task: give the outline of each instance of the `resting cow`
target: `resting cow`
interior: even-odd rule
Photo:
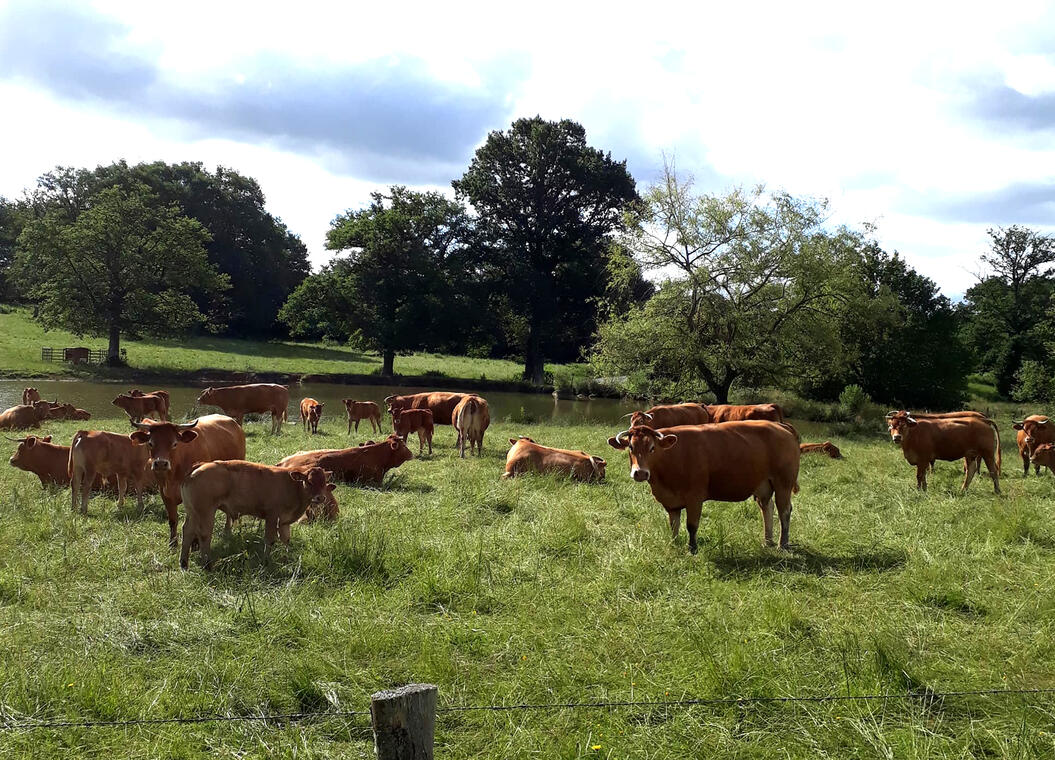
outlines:
[[[31,405],[17,405],[6,410],[0,414],[0,430],[19,430],[39,427],[41,422],[47,419],[50,413],[50,407],[48,402],[38,401]]]
[[[783,409],[778,405],[771,403],[747,405],[712,404],[705,407],[710,415],[712,423],[723,423],[733,421],[766,420],[780,423],[784,421]]]
[[[303,425],[306,432],[310,423],[312,435],[317,434],[319,422],[320,422],[324,404],[320,403],[313,398],[304,398],[300,403],[300,414]]]
[[[207,404],[217,406],[223,410],[224,414],[234,419],[242,426],[246,413],[270,413],[272,422],[271,434],[280,434],[282,422],[287,418],[289,399],[289,389],[285,386],[274,384],[251,384],[207,389],[196,399],[199,405]]]
[[[98,477],[116,479],[119,509],[123,507],[125,494],[129,486],[136,490],[138,508],[143,509],[143,492],[149,480],[147,451],[134,444],[124,435],[102,431],[89,431],[81,430],[74,435],[69,452],[68,469],[71,485],[71,508],[76,513],[79,498],[81,503],[80,512],[86,514],[91,491]]]
[[[353,448],[310,451],[300,451],[281,460],[277,466],[295,468],[302,468],[306,466],[317,466],[334,473],[335,478],[345,482],[377,487],[381,487],[385,473],[412,459],[413,455],[401,437],[393,433],[385,440],[375,443],[371,441]]]
[[[60,403],[62,404],[53,405],[49,411],[49,419],[64,420],[85,421],[91,419],[91,414],[85,410],[77,408],[68,403]]]
[[[177,543],[178,506],[182,501],[180,486],[195,464],[223,459],[245,459],[245,433],[234,420],[223,415],[206,415],[186,424],[146,421],[134,424],[138,429],[127,436],[141,452],[149,456],[149,467],[159,488],[168,518],[170,546],[176,547]]]
[[[681,403],[683,404],[662,405],[654,406],[645,411],[636,411],[630,414],[630,427],[641,426],[647,426],[655,428],[671,427],[678,425],[691,425],[706,424],[712,421],[706,406],[696,403]]]
[[[469,443],[470,453],[482,454],[484,434],[490,423],[489,408],[487,401],[478,395],[467,395],[455,408],[453,415],[453,423],[458,435],[458,445],[461,457],[465,458],[466,441]]]
[[[427,441],[430,455],[432,454],[432,440],[434,428],[433,413],[428,409],[400,409],[393,412],[393,423],[394,433],[406,441],[410,433],[417,432],[419,439],[419,456],[421,455],[425,444]]]
[[[965,477],[960,493],[965,493],[983,460],[993,480],[994,491],[999,494],[999,479],[1001,460],[999,433],[996,423],[987,418],[981,419],[971,416],[951,418],[916,418],[904,412],[900,412],[888,418],[888,427],[893,442],[900,445],[906,460],[917,468],[917,488],[926,490],[926,469],[936,460],[953,461],[963,458]]]
[[[444,392],[428,392],[401,396],[397,395],[388,396],[384,399],[388,412],[392,414],[403,409],[427,409],[431,411],[433,416],[433,423],[437,425],[452,425],[454,408],[467,396],[472,394]]]
[[[1020,422],[1013,421],[1012,427],[1016,431],[1016,440],[1024,469],[1023,477],[1027,477],[1033,451],[1039,446],[1043,444],[1055,443],[1055,426],[1050,426],[1048,417],[1041,415],[1030,415]],[[1039,476],[1041,465],[1034,461],[1035,474]]]
[[[167,391],[156,391],[149,393],[144,393],[134,388],[131,392],[119,394],[111,403],[124,410],[132,422],[139,422],[148,416],[152,416],[161,421],[167,421],[169,410],[169,395]]]
[[[834,459],[842,459],[841,451],[833,444],[829,440],[822,443],[804,443],[800,444],[800,453],[804,454],[809,453],[822,453]]]
[[[180,556],[180,567],[187,570],[192,543],[199,544],[202,565],[208,570],[211,566],[210,550],[215,514],[218,509],[227,514],[228,524],[245,515],[259,517],[265,521],[265,556],[278,536],[287,546],[290,539],[290,525],[300,519],[311,503],[321,508],[332,494],[334,486],[327,482],[327,473],[320,468],[287,469],[239,460],[209,462],[196,467],[180,486],[186,514],[183,530],[183,544]]]
[[[27,406],[42,400],[40,395],[37,389],[33,387],[26,387],[23,392],[22,397],[22,404]]]
[[[348,421],[348,434],[352,433],[353,422],[356,433],[360,421],[366,419],[371,423],[371,434],[376,430],[377,434],[382,432],[380,407],[375,402],[365,401],[356,401],[345,397],[342,401],[345,407]]]
[[[515,439],[509,438],[511,447],[507,455],[504,473],[501,478],[507,479],[529,472],[562,474],[584,482],[604,481],[606,470],[606,463],[604,459],[590,455],[583,451],[564,450],[542,446],[527,436],[521,436]]]
[[[657,430],[647,427],[633,427],[608,440],[615,449],[629,449],[630,473],[635,481],[649,483],[654,498],[666,509],[673,539],[680,529],[681,513],[685,509],[690,552],[697,552],[697,533],[703,502],[710,500],[738,502],[753,496],[762,511],[765,545],[773,546],[773,499],[780,519],[780,548],[788,549],[792,507],[791,496],[799,491],[797,481],[800,463],[799,439],[795,430],[789,425],[767,421],[738,421],[719,425],[683,426]]]

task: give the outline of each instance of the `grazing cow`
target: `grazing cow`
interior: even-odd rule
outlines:
[[[432,411],[428,409],[399,409],[393,412],[393,431],[406,442],[410,433],[417,432],[419,439],[419,457],[427,440],[430,456],[432,452],[432,440],[434,428],[434,420]]]
[[[465,458],[466,441],[469,444],[471,454],[474,449],[478,457],[482,452],[484,434],[490,423],[489,408],[487,401],[478,395],[467,395],[455,408],[453,415],[453,423],[458,435],[458,445],[461,457]]]
[[[302,399],[300,403],[300,416],[306,432],[310,423],[312,435],[317,434],[319,422],[320,422],[324,404],[320,403],[311,397]]]
[[[433,424],[444,425],[452,425],[454,408],[469,394],[445,392],[427,392],[402,396],[395,395],[389,396],[384,399],[388,412],[393,414],[397,411],[405,409],[429,409],[433,415]]]
[[[327,474],[322,468],[289,469],[236,460],[205,463],[193,469],[180,487],[186,511],[180,560],[181,568],[188,569],[189,553],[194,543],[199,545],[202,565],[208,570],[211,565],[210,550],[215,513],[218,509],[226,513],[229,523],[245,515],[257,516],[265,521],[265,556],[278,536],[288,546],[290,538],[290,525],[300,519],[310,504],[321,508],[328,498],[332,498],[333,485],[327,482]]]
[[[632,427],[607,441],[615,449],[629,449],[630,474],[635,481],[649,483],[654,498],[666,509],[673,539],[679,533],[682,509],[686,511],[686,522],[689,535],[689,551],[697,552],[697,533],[703,502],[709,500],[739,502],[753,496],[762,513],[766,546],[773,546],[773,498],[780,521],[780,549],[789,549],[791,495],[798,492],[800,454],[798,434],[790,425],[768,421],[735,421],[719,425],[681,426],[657,430],[647,427]]]
[[[802,454],[811,453],[822,453],[834,459],[842,459],[841,451],[833,444],[829,440],[822,443],[804,443],[800,444],[800,451]]]
[[[767,420],[783,424],[784,416],[782,408],[776,404],[770,403],[746,405],[714,404],[705,406],[711,417],[711,423],[722,423],[734,421]]]
[[[168,518],[170,546],[177,546],[177,532],[178,507],[182,500],[180,486],[194,465],[215,460],[244,459],[246,451],[244,431],[234,420],[223,415],[206,415],[186,424],[146,421],[134,424],[138,429],[127,436],[141,452],[149,456],[149,465],[159,488]]]
[[[146,416],[152,416],[161,421],[167,421],[169,410],[169,395],[167,391],[156,391],[149,393],[144,393],[136,389],[126,393],[122,393],[113,400],[112,404],[124,410],[133,423],[141,422]]]
[[[274,384],[251,384],[207,389],[197,398],[198,405],[207,404],[217,406],[227,415],[242,425],[245,415],[249,413],[270,413],[272,421],[272,434],[280,434],[282,422],[286,420],[289,402],[289,389],[285,386]]]
[[[33,387],[26,387],[23,392],[22,397],[22,405],[31,405],[35,402],[42,401],[41,397],[37,389]]]
[[[366,401],[364,402],[346,398],[342,400],[346,410],[348,421],[348,434],[352,433],[353,423],[357,433],[359,422],[365,419],[370,421],[372,434],[376,428],[377,434],[382,432],[380,407],[374,402]]]
[[[706,424],[712,421],[711,416],[706,406],[696,403],[684,403],[678,404],[653,406],[646,411],[635,411],[629,415],[631,427],[646,426],[657,428],[671,427],[678,425],[691,425]]]
[[[353,448],[310,451],[300,451],[281,460],[276,466],[291,468],[302,468],[308,466],[317,466],[334,473],[334,477],[344,482],[377,487],[381,487],[385,473],[414,458],[411,451],[401,437],[393,433],[384,440],[377,443],[370,441]]]
[[[904,412],[899,412],[887,420],[892,441],[900,445],[906,460],[917,468],[917,488],[926,490],[926,469],[935,460],[954,461],[963,458],[965,478],[960,491],[964,494],[983,460],[993,480],[994,491],[999,494],[999,479],[1001,460],[999,430],[993,420],[970,417],[917,419]]]
[[[6,410],[0,414],[0,429],[20,430],[40,426],[40,422],[48,419],[50,408],[48,402],[38,401],[31,405],[17,405]]]
[[[1019,453],[1023,463],[1024,471],[1023,476],[1027,478],[1033,452],[1036,447],[1043,444],[1055,443],[1055,426],[1050,426],[1048,417],[1041,415],[1030,415],[1020,422],[1013,421],[1013,429],[1017,431],[1016,437]],[[1034,463],[1035,474],[1039,476],[1041,465]]]
[[[148,457],[146,450],[134,444],[124,435],[109,432],[80,430],[74,436],[69,450],[68,471],[71,482],[71,507],[76,513],[78,497],[81,501],[80,512],[86,514],[91,490],[98,476],[116,479],[118,498],[118,509],[123,507],[125,493],[130,485],[136,490],[138,508],[143,509],[143,491],[149,480],[147,467]]]
[[[527,472],[550,473],[562,474],[584,482],[604,481],[606,473],[606,461],[599,457],[590,455],[583,451],[564,450],[542,446],[527,436],[521,436],[515,439],[509,438],[511,447],[507,455],[503,479],[508,479]]]

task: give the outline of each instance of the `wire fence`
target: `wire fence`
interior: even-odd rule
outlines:
[[[498,712],[633,708],[744,707],[763,705],[904,701],[933,703],[948,699],[971,697],[1002,698],[1017,696],[1055,696],[1055,688],[1030,688],[1026,689],[995,689],[935,691],[929,690],[903,693],[769,697],[696,698],[669,700],[646,700],[534,703],[522,703],[498,705],[453,705],[437,707],[436,714],[492,711]],[[73,728],[88,729],[110,727],[118,728],[155,725],[247,722],[292,723],[352,718],[371,715],[369,710],[348,711],[328,710],[285,713],[261,713],[238,715],[209,715],[161,718],[141,718],[110,720],[33,720],[16,721],[0,719],[0,731],[8,732]]]

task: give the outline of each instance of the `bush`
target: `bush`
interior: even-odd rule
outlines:
[[[864,416],[872,402],[871,397],[858,385],[852,384],[845,387],[839,397],[839,406],[842,412],[849,418],[858,419]]]
[[[1015,383],[1012,393],[1013,400],[1020,402],[1036,401],[1041,402],[1048,402],[1055,398],[1055,386],[1049,372],[1038,361],[1026,360],[1015,375]]]

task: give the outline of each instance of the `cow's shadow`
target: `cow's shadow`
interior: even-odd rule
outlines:
[[[906,564],[909,555],[903,549],[884,547],[864,549],[852,549],[846,553],[830,554],[815,549],[807,545],[793,543],[790,551],[760,548],[754,551],[739,551],[726,548],[709,553],[707,558],[722,578],[743,578],[755,576],[765,572],[800,573],[821,576],[831,573],[884,572],[899,569]]]

